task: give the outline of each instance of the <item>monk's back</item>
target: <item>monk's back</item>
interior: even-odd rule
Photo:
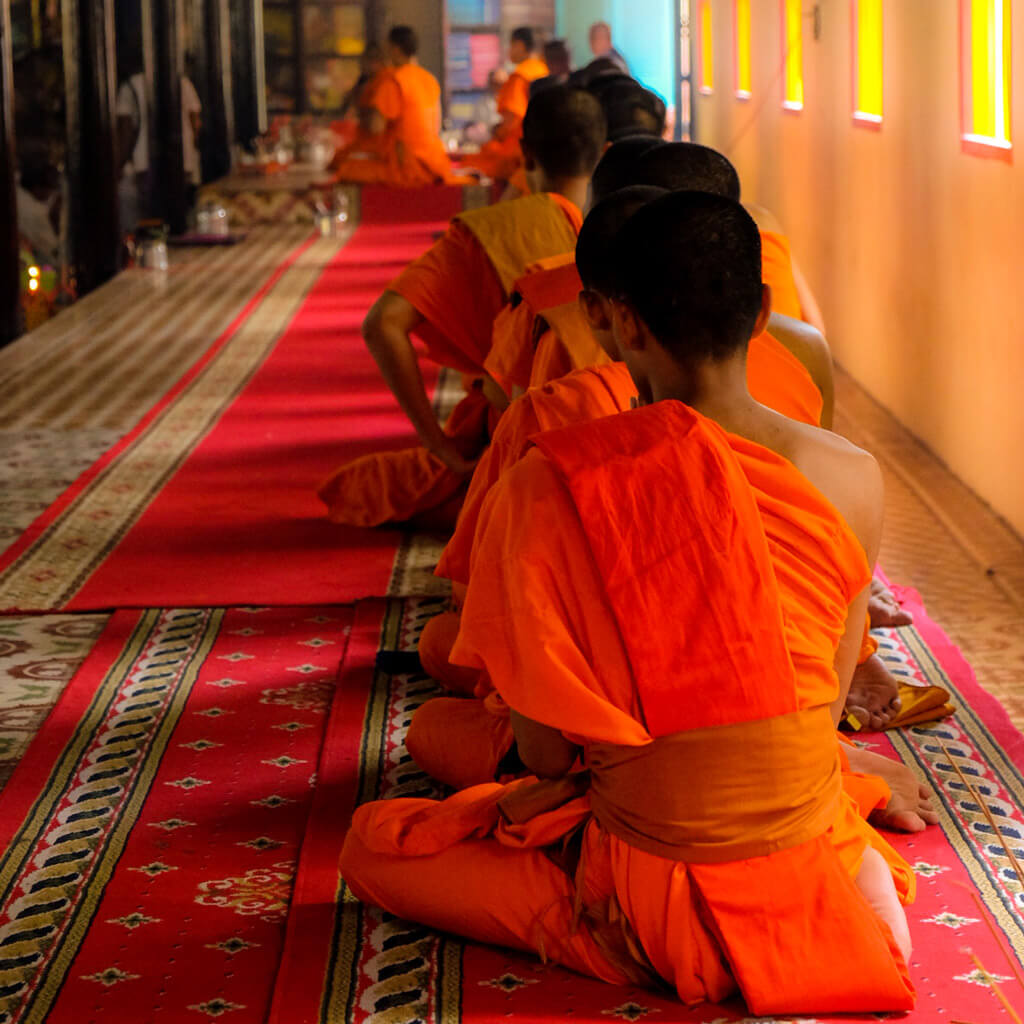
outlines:
[[[410,63],[396,69],[394,74],[402,92],[402,112],[399,133],[409,145],[417,145],[438,138],[440,129],[439,117],[440,87],[435,77],[424,68]]]

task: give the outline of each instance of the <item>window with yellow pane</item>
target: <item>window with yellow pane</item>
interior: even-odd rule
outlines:
[[[712,94],[714,86],[714,65],[712,15],[712,5],[711,0],[697,0],[697,35],[698,57],[698,89],[703,94]]]
[[[1008,157],[1011,150],[1011,0],[961,0],[961,44],[962,136],[964,148],[970,152]]]
[[[853,99],[853,118],[856,123],[869,127],[880,127],[883,119],[883,0],[851,0]]]
[[[788,110],[798,111],[803,109],[804,100],[802,50],[803,34],[803,21],[802,0],[781,0],[783,72],[783,107]]]
[[[733,13],[734,62],[735,76],[735,96],[741,99],[749,99],[752,93],[751,58],[751,27],[750,0],[734,0]]]

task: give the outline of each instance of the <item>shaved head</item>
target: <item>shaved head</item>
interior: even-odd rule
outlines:
[[[663,141],[655,136],[638,134],[626,137],[614,143],[606,150],[594,172],[592,182],[593,202],[597,203],[613,192],[639,183],[636,173],[636,167],[641,157],[653,148],[665,145]]]
[[[651,185],[675,191],[685,190],[706,192],[725,197],[738,202],[740,197],[740,181],[734,166],[724,155],[709,147],[693,143],[680,142],[667,144],[641,154],[636,163],[633,183]]]
[[[576,248],[576,264],[585,289],[606,293],[610,289],[613,278],[613,263],[612,256],[617,236],[623,227],[640,208],[668,194],[667,190],[645,186],[632,186],[616,191],[595,205],[588,214],[581,229]]]
[[[758,228],[748,213],[734,200],[703,192],[674,192],[641,206],[618,233],[611,257],[612,295],[630,305],[661,345],[681,363],[726,359],[748,343],[762,307],[761,243]]]
[[[551,178],[590,177],[600,157],[606,140],[606,122],[599,103],[587,92],[565,86],[554,86],[538,92],[531,100],[523,122],[523,148]]]

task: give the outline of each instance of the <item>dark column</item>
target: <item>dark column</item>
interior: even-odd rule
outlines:
[[[20,288],[17,232],[16,223],[16,159],[14,129],[14,110],[10,10],[8,2],[0,4],[0,346],[8,343],[17,335],[19,328],[19,292]]]
[[[205,0],[206,56],[205,81],[206,107],[202,114],[204,126],[203,135],[207,143],[204,155],[204,177],[217,178],[227,174],[231,168],[231,148],[235,140],[232,71],[232,54],[229,7],[228,0]]]
[[[170,227],[173,234],[185,231],[188,208],[184,167],[181,82],[185,72],[182,24],[182,14],[178,0],[152,0],[155,62],[153,121],[156,138],[156,146],[151,159],[153,174],[153,202],[155,211]]]
[[[77,269],[79,292],[86,293],[113,276],[119,268],[121,229],[118,221],[116,131],[114,110],[116,95],[116,64],[114,38],[113,0],[64,0],[64,62],[67,104],[68,172],[70,203],[70,220],[73,261]]]
[[[266,130],[267,125],[262,0],[229,0],[231,28],[231,59],[236,141],[246,144]]]

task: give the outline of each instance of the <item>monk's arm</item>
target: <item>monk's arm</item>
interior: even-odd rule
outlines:
[[[426,392],[417,357],[411,339],[411,333],[425,320],[416,308],[400,294],[387,289],[370,310],[363,323],[363,337],[386,382],[412,423],[424,446],[454,471],[460,473],[469,473],[474,466],[461,456],[438,422]]]
[[[830,431],[833,427],[835,398],[833,361],[828,343],[821,332],[808,323],[774,312],[768,323],[768,332],[785,346],[805,367],[822,397],[821,427]]]
[[[571,771],[579,753],[579,748],[567,740],[560,731],[536,722],[512,710],[511,721],[520,759],[531,772],[541,778],[561,778]]]
[[[841,491],[833,502],[842,514],[864,548],[869,569],[873,571],[880,547],[884,501],[884,488],[880,469],[875,459],[866,452],[857,451],[848,469],[839,466],[842,477]],[[832,706],[833,723],[837,726],[843,715],[848,694],[861,649],[870,588],[870,581],[855,597],[849,607],[844,633],[838,646],[833,664],[839,681],[839,694]]]
[[[794,282],[801,307],[802,319],[813,326],[825,336],[826,332],[823,315],[807,280],[794,257],[791,262]]]

